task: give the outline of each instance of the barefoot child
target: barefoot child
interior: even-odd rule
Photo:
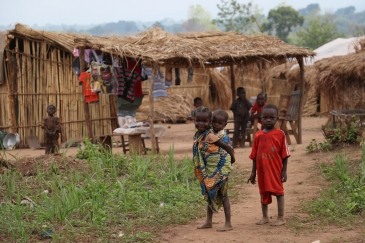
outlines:
[[[47,108],[48,117],[44,118],[43,119],[43,123],[41,127],[45,130],[45,136],[44,134],[45,140],[45,154],[49,154],[58,152],[58,140],[60,131],[60,120],[59,118],[54,116],[54,114],[56,111],[56,107],[53,105],[49,105]]]
[[[197,131],[194,137],[193,152],[194,172],[200,183],[202,194],[208,205],[206,222],[201,226],[198,229],[212,228],[212,220],[213,212],[217,212],[222,205],[225,213],[225,225],[217,231],[225,231],[232,230],[230,211],[230,204],[227,192],[228,186],[228,177],[232,169],[231,160],[231,156],[222,148],[217,145],[218,142],[222,142],[219,137],[215,135],[210,128],[212,115],[211,111],[207,108],[201,106],[196,109],[195,118],[195,124]],[[223,140],[229,141],[225,137]]]
[[[286,169],[287,171],[287,161],[290,154],[284,132],[275,127],[278,117],[278,109],[275,105],[267,104],[262,108],[261,119],[264,128],[256,133],[251,153],[249,158],[253,160],[252,172],[247,182],[256,183],[256,170],[258,175],[258,182],[261,198],[261,202],[263,218],[255,224],[261,225],[269,222],[268,209],[268,204],[271,204],[272,200],[271,195],[276,196],[278,205],[278,215],[277,220],[270,225],[277,226],[285,224],[284,215],[284,195],[283,182],[286,182],[287,178]]]
[[[247,100],[246,96],[246,92],[244,88],[243,87],[239,87],[238,89],[237,87],[237,94],[238,98],[234,101],[233,102],[230,108],[233,112],[234,116],[234,125],[233,144],[233,148],[236,148],[237,146],[240,134],[241,134],[242,140],[244,141],[246,137],[246,132],[247,124],[250,118],[249,110],[250,110],[252,106],[250,102]]]
[[[214,134],[218,136],[221,140],[217,142],[217,145],[227,151],[231,157],[231,164],[235,163],[234,151],[229,137],[224,129],[225,128],[227,124],[228,118],[229,117],[226,111],[219,109],[215,111],[214,110],[212,121],[212,127]]]
[[[260,117],[261,115],[262,109],[266,104],[265,99],[265,95],[262,93],[261,93],[257,95],[256,101],[252,107],[251,110],[251,124],[253,124],[255,118],[258,118],[258,123],[262,124]],[[262,125],[261,128],[263,128]]]

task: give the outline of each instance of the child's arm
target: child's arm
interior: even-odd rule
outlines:
[[[229,153],[231,157],[231,163],[233,164],[235,161],[234,152],[231,146],[228,144],[220,140],[219,140],[213,144],[215,144],[215,145],[220,147],[227,151],[228,155]]]
[[[287,165],[288,157],[287,157],[283,159],[282,162],[283,165],[282,170],[281,176],[282,182],[286,182],[287,180],[287,172],[286,174],[287,169]]]
[[[247,183],[251,182],[252,184],[256,184],[256,162],[257,161],[253,160],[252,171],[250,176],[248,180],[247,179]]]
[[[236,109],[236,101],[233,101],[231,105],[230,110],[232,110],[234,113]]]

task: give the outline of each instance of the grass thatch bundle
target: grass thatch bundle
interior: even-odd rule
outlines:
[[[230,85],[230,81],[227,75],[225,75],[217,70],[218,69],[207,69],[207,73],[210,77],[209,81],[211,94],[210,95],[210,102],[209,107],[214,110],[219,109],[228,110],[232,102],[232,94]]]
[[[172,122],[176,122],[180,120],[184,120],[188,117],[190,113],[193,108],[193,98],[190,94],[186,93],[181,93],[179,94],[173,93],[166,97],[158,97],[154,102],[154,121]],[[137,111],[136,118],[137,122],[144,121],[148,121],[149,107],[149,99],[145,97],[142,102],[142,104]]]

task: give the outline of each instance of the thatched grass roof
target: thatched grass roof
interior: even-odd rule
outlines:
[[[17,24],[14,30],[9,30],[10,34],[21,36],[37,40],[45,40],[68,51],[72,52],[74,47],[84,46],[86,48],[92,48],[120,55],[120,56],[141,59],[148,64],[153,62],[163,66],[187,67],[188,66],[200,67],[205,66],[223,66],[262,60],[271,62],[280,59],[292,57],[307,57],[316,54],[306,49],[297,47],[287,44],[276,37],[263,35],[255,36],[246,36],[232,32],[208,32],[181,34],[176,35],[165,32],[156,27],[150,29],[135,36],[119,36],[115,35],[107,36],[94,36],[83,34],[43,31],[35,30],[21,24]]]
[[[298,63],[295,61],[291,61],[293,62],[287,62],[274,67],[267,71],[265,77],[266,80],[279,79],[286,79],[287,77],[288,72],[289,72],[291,67]]]
[[[327,89],[332,88],[340,90],[347,86],[349,82],[359,81],[365,84],[365,51],[357,53],[342,56],[324,59],[319,61],[314,64],[315,68],[318,70],[319,74],[317,82],[317,88],[322,89]]]

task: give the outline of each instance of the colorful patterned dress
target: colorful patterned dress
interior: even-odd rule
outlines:
[[[214,134],[212,130],[207,130],[202,134],[196,133],[194,137],[193,152],[194,171],[195,175],[200,182],[203,198],[207,201],[209,206],[213,212],[218,212],[219,208],[223,205],[222,201],[227,192],[228,186],[228,177],[233,168],[231,164],[231,157],[225,150],[214,144],[216,141],[221,140],[226,143],[230,142],[227,134],[221,138]]]

